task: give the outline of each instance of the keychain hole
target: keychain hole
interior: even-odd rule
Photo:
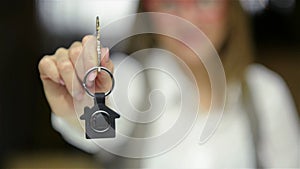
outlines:
[[[91,92],[88,88],[87,83],[86,85],[87,81],[87,78],[91,72],[95,71],[96,69],[98,72],[103,70],[104,71],[108,74],[109,74],[109,75],[111,78],[112,83],[111,88],[108,92],[105,93],[105,96],[108,96],[112,91],[114,87],[115,82],[114,79],[113,75],[107,68],[99,66],[95,67],[94,67],[88,70],[85,75],[83,81],[83,83],[82,84],[87,94],[91,96],[91,97],[95,97],[95,94]]]

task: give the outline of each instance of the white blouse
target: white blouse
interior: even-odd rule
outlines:
[[[62,134],[66,141],[83,150],[96,155],[107,168],[111,167],[126,168],[184,168],[255,168],[257,164],[257,157],[261,166],[270,168],[275,167],[283,168],[291,167],[295,168],[299,167],[299,143],[300,139],[299,124],[296,110],[288,90],[284,82],[278,75],[261,65],[252,64],[246,72],[247,83],[252,96],[252,100],[255,106],[255,113],[259,121],[259,132],[261,137],[258,144],[254,144],[253,134],[251,130],[252,123],[249,119],[242,98],[242,91],[240,82],[228,84],[226,106],[223,116],[215,132],[207,142],[201,144],[199,140],[201,132],[205,124],[207,117],[207,113],[201,113],[201,109],[198,109],[199,112],[194,124],[184,138],[177,144],[166,151],[148,157],[138,158],[121,157],[120,154],[125,153],[130,149],[133,151],[142,151],[146,156],[155,149],[162,146],[159,141],[152,144],[131,146],[126,150],[126,139],[121,139],[115,142],[112,140],[87,140],[83,130],[76,130],[63,119],[52,114],[52,123],[54,128]],[[178,118],[177,109],[179,104],[177,98],[180,95],[176,94],[176,84],[169,83],[170,78],[164,74],[158,74],[154,71],[148,75],[150,83],[158,84],[164,91],[166,105],[162,114],[159,118],[151,122],[150,127],[145,127],[141,123],[138,128],[131,118],[129,121],[126,113],[122,116],[122,111],[120,112],[121,118],[116,121],[117,125],[117,139],[119,138],[118,133],[129,135],[136,133],[145,133],[138,136],[146,138],[159,135],[168,130]],[[132,87],[127,89],[132,93],[137,93],[136,90],[141,91],[146,88],[140,87],[144,85],[142,78]],[[123,85],[121,76],[116,72],[115,77],[119,82],[116,83],[116,91],[126,90]],[[134,63],[127,69],[141,69],[140,64]],[[117,101],[113,100],[110,106],[114,107],[121,103]],[[118,56],[114,61],[115,65],[122,63]],[[134,98],[140,101],[140,96],[131,96]],[[184,78],[183,74],[178,73],[179,78]],[[171,141],[172,137],[164,141],[167,143]],[[167,56],[165,62],[170,64]],[[112,146],[113,152],[108,152]],[[184,90],[189,86],[184,86]],[[115,91],[113,95],[118,95]],[[115,151],[119,154],[114,155]],[[136,61],[130,60],[131,63]],[[106,145],[103,147],[98,145]]]

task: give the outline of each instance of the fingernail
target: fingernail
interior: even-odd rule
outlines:
[[[60,78],[59,83],[64,86],[65,84],[65,82],[61,79]]]
[[[95,82],[91,81],[88,81],[86,85],[87,85],[88,89],[89,88],[93,87]]]
[[[108,48],[104,48],[105,50],[104,55],[105,53],[104,57],[104,61],[107,63],[109,60],[109,49]]]
[[[105,63],[108,63],[109,61],[109,54],[106,54],[105,59]]]
[[[89,75],[88,80],[90,81],[94,81],[97,76],[97,73],[95,72],[93,72]]]

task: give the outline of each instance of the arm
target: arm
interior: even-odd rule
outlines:
[[[72,143],[80,144],[85,151],[92,152],[91,150],[98,150],[93,147],[95,145],[89,140],[80,140],[80,136],[84,136],[84,132],[77,117],[81,112],[76,113],[76,103],[83,103],[84,106],[86,100],[91,100],[86,95],[81,83],[83,79],[85,72],[92,67],[97,65],[97,61],[96,46],[95,38],[92,36],[87,36],[83,38],[82,42],[74,42],[68,49],[60,48],[54,53],[56,54],[43,57],[39,64],[40,77],[43,83],[44,91],[49,104],[53,113],[52,120],[55,128],[59,131]],[[107,88],[110,88],[110,81],[107,76],[108,75],[100,73],[91,74],[88,78],[88,85],[95,88],[96,91],[106,91]],[[113,71],[113,64],[109,56],[107,47],[102,49],[101,65],[107,68],[111,71]]]
[[[260,126],[259,130],[260,136],[257,149],[262,167],[284,167],[282,168],[291,167],[299,167],[299,148],[300,138],[299,123],[296,109],[289,91],[285,83],[281,77],[275,73],[260,65],[252,65],[247,72],[247,80],[251,93],[254,105]]]
[[[126,143],[127,139],[113,139],[115,140],[103,139],[91,140],[85,139],[85,133],[83,127],[84,125],[80,123],[78,116],[82,114],[83,109],[74,109],[74,102],[80,103],[80,101],[67,90],[68,83],[61,84],[60,79],[56,80],[52,78],[53,76],[49,67],[51,64],[54,70],[60,70],[57,65],[62,64],[59,59],[62,55],[56,52],[56,54],[51,56],[47,56],[43,58],[39,66],[46,96],[53,112],[51,118],[54,129],[61,133],[62,137],[71,144],[89,153],[96,153],[101,158],[102,162],[109,162],[115,158],[112,154],[106,151],[102,151],[103,147],[99,144],[104,141],[109,141],[107,145],[112,146],[115,150],[123,147],[121,146]],[[122,112],[127,110],[117,110],[119,103],[115,103],[113,96],[120,98],[119,91],[124,91],[129,94],[133,94],[134,98],[132,103],[135,105],[142,105],[145,89],[146,78],[138,78],[136,83],[131,83],[129,88],[129,84],[125,84],[124,81],[128,81],[127,73],[132,72],[139,72],[142,68],[141,64],[134,59],[123,54],[118,53],[112,56],[114,61],[110,60],[102,64],[104,66],[112,70],[112,67],[115,67],[115,90],[107,98],[106,104],[109,107],[116,110],[121,114],[121,118],[117,120],[117,135],[119,133],[130,137],[135,129],[135,123],[129,120],[124,116],[122,116]],[[69,56],[75,53],[81,57],[87,57],[80,54],[85,53],[79,43],[79,49],[73,49],[73,44],[62,57],[68,57],[72,58],[77,56]],[[70,98],[70,100],[61,100],[57,102],[55,99],[59,96],[66,98]],[[95,80],[99,81],[103,80],[100,73],[98,74]],[[73,72],[78,73],[80,67],[75,66]],[[78,58],[77,65],[84,62],[87,59],[82,60]],[[48,82],[56,86],[53,89],[48,87]],[[87,44],[85,37],[81,45]],[[101,90],[101,86],[95,86],[97,90]],[[60,78],[63,72],[57,71]],[[70,64],[75,65],[72,59]],[[83,70],[88,70],[88,68],[94,66],[92,65]],[[122,64],[125,59],[127,64]],[[92,55],[86,55],[96,57],[96,54]],[[63,88],[57,92],[57,88]],[[68,101],[72,101],[70,107]],[[81,91],[82,89],[81,84],[79,86]],[[104,59],[109,56],[105,55]],[[72,50],[80,50],[76,52]],[[51,63],[47,63],[50,59]],[[102,84],[97,82],[94,84]],[[120,99],[128,99],[127,97]],[[78,75],[79,79],[82,76]],[[96,65],[96,62],[92,64]],[[91,51],[96,51],[92,49]],[[54,97],[54,99],[50,98]]]

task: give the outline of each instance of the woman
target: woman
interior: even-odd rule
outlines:
[[[83,39],[82,43],[78,42],[73,43],[69,49],[58,49],[54,56],[47,56],[42,59],[39,66],[46,96],[53,112],[53,126],[71,143],[87,151],[99,154],[102,161],[108,167],[122,167],[173,168],[222,168],[269,167],[297,167],[299,139],[299,129],[295,111],[287,89],[280,77],[261,65],[250,65],[253,59],[253,52],[248,27],[247,19],[237,1],[221,0],[210,1],[202,0],[184,0],[180,1],[158,0],[153,1],[145,0],[140,3],[139,11],[160,12],[170,14],[184,18],[203,31],[210,40],[220,55],[225,70],[227,81],[227,97],[225,110],[220,125],[210,140],[202,146],[198,144],[199,134],[197,129],[203,127],[203,120],[201,115],[199,119],[195,121],[195,125],[185,139],[167,152],[147,158],[128,158],[110,155],[89,140],[84,139],[75,115],[74,100],[82,100],[84,96],[84,91],[79,83],[85,73],[78,71],[75,67],[76,63],[85,69],[97,64],[95,54],[85,54],[88,50],[84,48],[92,37],[88,36]],[[145,48],[156,46],[172,52],[188,66],[198,85],[198,89],[201,95],[200,110],[199,114],[203,114],[208,111],[211,104],[211,92],[209,78],[204,66],[197,61],[197,56],[185,45],[169,37],[156,35],[146,39],[150,42],[143,45],[138,41],[133,39],[131,43],[130,52]],[[165,29],[171,26],[187,41],[198,41],[180,24],[163,22],[158,18],[149,18],[155,29]],[[96,91],[106,91],[110,86],[108,77],[103,73],[93,74],[88,77],[90,83],[95,80]],[[103,66],[113,70],[113,63],[109,58],[108,49],[103,49],[104,56],[101,62]],[[162,130],[161,126],[156,125],[149,128],[149,133]],[[160,145],[152,145],[148,147],[144,147],[142,151],[146,152]],[[155,77],[149,74],[148,79],[155,79],[154,83],[162,83]],[[136,134],[142,128],[131,126]],[[72,80],[74,71],[78,75],[79,79]],[[141,63],[146,65],[150,60],[146,60]],[[79,55],[85,55],[85,60],[81,59]],[[90,45],[91,49],[96,46]],[[141,37],[144,42],[145,37]],[[117,80],[121,78],[116,76]]]

